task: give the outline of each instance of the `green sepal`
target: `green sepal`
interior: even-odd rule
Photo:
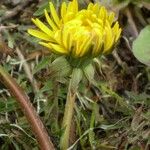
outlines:
[[[91,84],[92,83],[94,82],[94,78],[95,70],[93,65],[91,64],[90,64],[85,67],[83,69],[84,74]]]
[[[63,56],[56,58],[52,63],[51,67],[52,71],[56,74],[57,77],[66,77],[70,74],[71,70],[71,66],[70,65],[64,56]]]
[[[70,85],[71,89],[73,89],[74,92],[78,87],[79,84],[82,79],[83,75],[83,73],[82,69],[78,68],[73,68],[72,72]]]

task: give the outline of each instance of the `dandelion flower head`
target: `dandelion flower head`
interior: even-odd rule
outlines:
[[[37,18],[32,20],[35,25],[36,25],[38,29],[28,29],[28,33],[40,39],[41,39],[40,44],[48,48],[53,52],[57,54],[64,55],[74,58],[81,58],[89,56],[93,58],[98,56],[104,54],[110,53],[113,47],[117,42],[120,36],[121,30],[117,21],[115,21],[115,16],[113,12],[108,12],[105,7],[97,3],[96,4],[90,3],[86,9],[79,10],[78,5],[78,0],[74,0],[68,3],[63,2],[60,8],[60,13],[57,12],[52,2],[49,3],[50,15],[45,8],[44,12],[46,20],[46,24]]]

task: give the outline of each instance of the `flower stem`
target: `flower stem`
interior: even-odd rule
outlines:
[[[53,144],[50,139],[46,130],[40,118],[33,107],[31,102],[30,102],[28,97],[22,89],[17,83],[4,69],[0,64],[0,82],[1,82],[9,89],[11,94],[15,97],[16,100],[19,104],[27,119],[31,126],[32,130],[36,137],[38,142],[39,142],[40,148],[43,150],[53,150],[55,149]]]
[[[65,129],[65,130],[61,138],[60,148],[63,150],[66,150],[67,149],[69,145],[69,141],[70,131],[72,119],[74,108],[76,93],[76,91],[72,90],[70,86],[70,82],[69,84],[67,98],[66,104],[65,107],[65,111],[63,120],[63,124],[62,125],[63,129]]]
[[[72,121],[74,109],[76,94],[79,82],[81,81],[82,77],[82,71],[80,69],[74,68],[72,72],[72,74],[71,78],[69,82],[68,92],[67,94],[67,98],[66,102],[64,115],[62,127],[64,129],[64,133],[63,133],[61,138],[60,141],[60,149],[63,150],[67,150],[67,149],[69,146],[70,133]]]

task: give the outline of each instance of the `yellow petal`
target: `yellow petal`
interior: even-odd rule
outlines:
[[[62,54],[67,54],[68,52],[65,48],[59,45],[55,44],[51,44],[53,43],[50,44],[54,52]]]
[[[113,27],[112,29],[113,33],[116,33],[118,31],[119,27],[119,26],[118,22],[116,22]]]
[[[76,40],[76,51],[74,52],[76,57],[79,57],[79,55],[81,51],[79,48],[80,44],[80,43],[79,39],[77,42]]]
[[[87,53],[89,49],[90,45],[92,45],[92,38],[94,37],[90,37],[84,46],[80,54],[80,58],[81,57]]]
[[[88,25],[92,27],[93,27],[93,24],[91,20],[89,19],[87,19],[85,20]]]
[[[68,38],[68,49],[70,52],[73,45],[73,38],[69,33]]]
[[[92,9],[95,14],[98,14],[100,6],[97,2],[96,4],[94,4]]]
[[[87,6],[87,10],[92,10],[93,8],[94,3],[93,5],[93,3],[89,3],[88,8]]]
[[[63,19],[66,14],[67,10],[67,6],[65,2],[63,2],[61,6],[61,16]]]
[[[50,43],[40,42],[38,43],[48,48],[53,52],[59,54],[67,54],[67,53],[64,48],[63,48],[59,45]]]
[[[72,3],[73,12],[76,13],[78,12],[78,4],[77,0],[73,0]]]
[[[61,45],[62,45],[62,41],[61,30],[57,30],[55,34],[54,33],[54,38],[57,43]]]
[[[115,42],[117,42],[120,36],[122,30],[121,29],[120,27],[119,29],[116,36]]]
[[[46,19],[49,24],[53,30],[57,30],[58,28],[56,25],[51,19],[48,14],[47,10],[44,10]]]
[[[51,41],[52,40],[51,37],[50,37],[46,34],[40,31],[32,29],[28,29],[28,33],[40,39],[47,41]]]
[[[113,37],[111,28],[107,27],[106,28],[105,30],[106,32],[104,44],[104,53],[108,51],[112,46],[114,41],[114,37]]]
[[[104,23],[101,19],[97,19],[98,24],[103,27],[103,23]]]
[[[111,12],[108,17],[108,20],[110,24],[111,26],[114,20],[115,16],[116,15],[112,12]]]
[[[85,39],[81,37],[83,37],[82,29],[80,28],[78,28],[79,31],[74,34],[75,44],[74,52],[72,53],[76,56],[74,57],[78,57],[81,51],[80,47],[82,42],[81,38],[82,39]]]
[[[38,27],[39,27],[38,22],[37,24],[36,19],[32,18],[31,17],[32,22]]]
[[[44,24],[38,19],[32,19],[32,20],[35,24],[38,28],[39,26],[40,31],[41,30],[48,35],[48,36],[53,37],[53,32]]]
[[[98,38],[97,36],[96,43],[95,44],[92,52],[94,56],[98,56],[102,51],[101,46],[102,48],[103,39],[102,41],[102,36],[100,34]]]
[[[68,48],[68,41],[69,39],[68,38],[69,30],[68,30],[64,28],[62,31],[62,41],[65,48]]]
[[[73,57],[78,57],[77,52],[78,54],[78,48],[77,50],[78,44],[79,41],[74,41],[73,44],[73,48],[71,49],[71,53]]]
[[[39,42],[39,44],[43,46],[49,48],[47,49],[51,49],[52,48],[50,44],[48,43],[43,42]]]
[[[73,18],[74,18],[74,13],[70,12],[68,13],[63,17],[65,18],[62,18],[64,23],[68,22],[69,21]]]
[[[117,42],[119,38],[121,33],[121,28],[120,30],[118,22],[116,22],[112,29],[112,30],[116,37],[115,38],[115,42]]]
[[[52,2],[50,2],[49,5],[51,13],[52,16],[54,21],[59,28],[60,26],[60,21],[56,11]]]
[[[81,43],[79,54],[80,52],[80,57],[85,54],[87,45],[90,40],[90,36],[89,38],[88,36],[84,38],[82,44]]]
[[[107,11],[104,6],[102,6],[99,11],[98,18],[99,18],[104,21],[105,21],[107,15]]]

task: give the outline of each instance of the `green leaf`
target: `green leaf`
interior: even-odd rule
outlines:
[[[34,75],[36,73],[50,64],[51,64],[51,56],[47,56],[49,57],[46,57],[34,68],[33,73]]]
[[[13,99],[12,98],[8,98],[6,102],[5,100],[1,98],[0,101],[0,113],[5,112],[10,112],[16,110],[18,106],[17,102]]]
[[[43,3],[33,15],[37,17],[38,16],[40,16],[44,14],[44,9],[46,9],[49,13],[49,2],[48,1],[44,3]]]
[[[120,127],[116,125],[118,124],[113,124],[107,125],[103,124],[98,127],[104,130],[109,130],[118,129]]]
[[[136,58],[141,62],[146,65],[150,66],[150,25],[147,26],[142,30],[137,38],[133,43],[133,53]]]

